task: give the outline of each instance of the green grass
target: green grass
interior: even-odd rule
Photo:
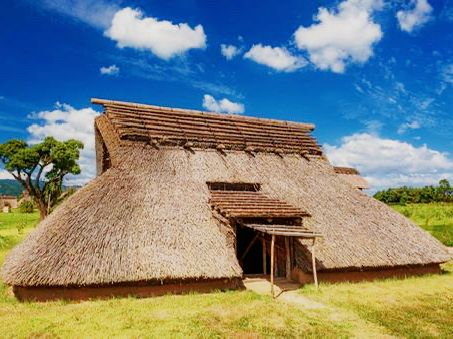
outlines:
[[[39,219],[39,214],[36,212],[28,214],[26,213],[20,213],[18,209],[13,209],[11,213],[0,213],[0,249],[5,249],[10,248],[22,239],[23,234],[27,233],[38,223]],[[2,254],[0,253],[0,259]]]
[[[453,246],[453,203],[432,203],[428,204],[409,204],[405,206],[393,205],[392,207],[396,210],[412,220],[430,233],[444,244],[448,246]]]
[[[302,294],[325,305],[318,309],[308,309],[275,301],[268,297],[245,291],[220,292],[208,294],[196,294],[140,299],[129,298],[75,302],[20,303],[13,297],[11,290],[0,281],[0,337],[12,338],[39,337],[195,337],[203,338],[220,337],[322,337],[330,338],[345,337],[380,337],[386,335],[409,337],[453,337],[453,264],[444,266],[448,273],[438,276],[431,276],[401,280],[389,280],[369,283],[328,285],[323,283],[318,291],[309,286],[300,290]],[[27,216],[27,227],[19,233],[16,225],[24,216],[17,212],[13,214],[0,214],[0,236],[8,239],[7,243],[0,251],[0,266],[13,245],[22,240],[38,220],[38,215]]]
[[[453,262],[443,266],[445,272],[441,275],[436,275],[403,279],[398,280],[392,279],[370,282],[359,283],[323,284],[317,292],[311,285],[304,288],[300,292],[313,299],[356,314],[361,318],[384,328],[393,335],[413,338],[418,337],[434,337],[453,338]]]

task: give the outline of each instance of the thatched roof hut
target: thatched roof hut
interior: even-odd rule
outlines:
[[[352,185],[354,187],[360,190],[365,190],[369,188],[369,185],[367,181],[363,178],[358,170],[354,168],[348,167],[334,167],[335,172],[345,181]]]
[[[18,201],[16,196],[10,195],[1,195],[0,198],[0,209],[3,209],[4,207],[13,208],[17,208],[19,205]]]
[[[339,177],[312,135],[314,125],[230,115],[226,115],[94,99],[93,103],[103,105],[105,113],[96,119],[95,128],[98,176],[68,199],[8,255],[2,271],[4,282],[13,286],[18,298],[50,299],[56,297],[79,298],[120,294],[153,295],[168,292],[182,292],[188,289],[237,288],[243,273],[265,273],[269,265],[270,237],[276,235],[276,274],[290,276],[303,281],[311,277],[311,240],[317,234],[324,236],[317,241],[315,260],[321,276],[341,272],[403,270],[434,271],[450,257],[442,244],[403,216],[351,186]],[[295,235],[288,241],[284,234]]]

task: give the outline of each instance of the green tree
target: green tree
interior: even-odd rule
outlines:
[[[33,198],[40,213],[41,220],[43,220],[50,212],[61,194],[63,181],[64,176],[68,174],[78,174],[81,172],[80,167],[77,162],[79,158],[81,149],[83,149],[83,143],[73,139],[62,142],[58,141],[52,137],[46,137],[41,143],[33,145],[28,145],[25,141],[14,139],[6,142],[0,145],[0,161],[4,164],[4,168],[28,191]]]
[[[439,181],[439,188],[443,191],[445,192],[446,191],[450,189],[451,189],[451,187],[449,181],[447,179],[443,179]]]

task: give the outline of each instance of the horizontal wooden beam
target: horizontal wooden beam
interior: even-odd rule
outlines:
[[[102,105],[105,107],[111,106],[132,108],[148,110],[154,110],[162,112],[175,113],[180,113],[198,115],[204,116],[205,115],[209,115],[217,117],[221,116],[227,120],[250,121],[263,122],[280,126],[284,125],[291,126],[312,130],[315,128],[315,124],[293,122],[291,121],[281,121],[277,120],[248,117],[245,118],[240,116],[229,114],[223,114],[221,115],[217,113],[199,111],[197,110],[192,110],[166,107],[143,104],[139,104],[135,103],[120,101],[109,100],[97,98],[92,98],[91,101],[93,104],[97,104]]]

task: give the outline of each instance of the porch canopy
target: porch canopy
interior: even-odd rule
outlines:
[[[267,234],[271,235],[271,270],[270,274],[271,282],[271,292],[274,296],[274,260],[275,236],[281,236],[285,237],[285,241],[287,256],[287,277],[290,277],[290,254],[288,237],[304,238],[313,239],[311,250],[314,280],[316,286],[318,286],[316,270],[315,249],[314,251],[315,239],[323,235],[306,229],[302,224],[302,218],[307,217],[311,217],[309,213],[278,199],[271,198],[258,191],[237,191],[211,190],[211,197],[210,202],[212,209],[219,213],[224,217],[231,220],[242,226],[250,228],[258,232]],[[258,238],[258,234],[249,245],[244,254],[244,256]]]

